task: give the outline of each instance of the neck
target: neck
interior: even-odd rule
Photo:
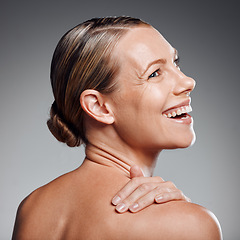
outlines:
[[[130,146],[122,141],[117,135],[114,136],[110,134],[110,135],[101,128],[101,133],[99,136],[96,132],[92,138],[88,135],[89,142],[86,147],[86,159],[105,166],[112,167],[116,168],[129,178],[130,176],[130,168],[134,165],[138,165],[142,170],[145,176],[152,176],[156,164],[157,158],[160,152],[161,151],[150,151],[145,149],[139,149],[135,147]]]

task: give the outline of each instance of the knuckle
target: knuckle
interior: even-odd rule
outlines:
[[[176,199],[185,199],[185,196],[181,190],[178,190],[173,192],[173,197]]]
[[[178,191],[180,198],[183,198],[184,200],[185,196],[181,190]]]
[[[139,189],[141,192],[145,192],[149,190],[150,188],[149,184],[143,183],[145,184],[141,184],[139,187]]]
[[[165,200],[168,201],[172,198],[171,197],[169,193],[170,192],[164,192],[163,195]]]
[[[166,188],[166,192],[169,193],[173,191],[169,188]]]
[[[131,179],[133,180],[132,181],[134,185],[139,185],[140,183],[140,177],[135,177]]]
[[[167,188],[162,186],[158,186],[157,185],[156,190],[158,194],[161,193],[168,193],[173,191],[169,188]]]
[[[143,208],[150,205],[154,203],[154,198],[150,197],[144,197],[138,200],[139,207],[140,205],[142,209]]]
[[[166,184],[171,188],[177,189],[176,185],[171,181],[167,181]]]
[[[156,189],[157,192],[161,192],[163,188],[162,186],[157,186]]]
[[[159,176],[155,176],[155,178],[154,176],[155,180],[159,182],[163,182],[164,180]]]

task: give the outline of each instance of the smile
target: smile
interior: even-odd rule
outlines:
[[[187,116],[186,113],[190,113],[192,110],[191,106],[189,105],[190,106],[185,106],[177,108],[170,110],[166,113],[163,114],[163,116],[165,116],[167,118],[174,118],[183,117]]]

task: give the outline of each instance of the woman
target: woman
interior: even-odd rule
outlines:
[[[221,231],[217,220],[212,213],[200,206],[184,201],[170,201],[160,205],[153,204],[141,211],[140,210],[154,201],[161,202],[171,199],[186,199],[172,184],[152,176],[158,155],[164,149],[184,148],[191,145],[195,138],[190,111],[190,94],[195,84],[194,80],[184,75],[179,69],[177,52],[161,35],[157,30],[141,20],[127,17],[93,19],[82,23],[65,34],[56,47],[51,66],[51,81],[55,100],[52,106],[48,127],[56,138],[72,147],[85,143],[86,147],[86,157],[82,165],[76,170],[61,177],[33,192],[19,207],[14,231],[13,239],[189,239],[221,240]],[[123,214],[117,214],[111,203],[111,199],[118,212],[127,212]],[[143,171],[146,178],[142,177],[139,166]],[[138,214],[130,213],[127,209]],[[128,180],[135,175],[132,181]],[[118,192],[124,186],[123,190]]]

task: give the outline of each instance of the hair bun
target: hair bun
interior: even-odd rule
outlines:
[[[52,105],[50,112],[50,117],[48,121],[47,122],[48,127],[51,132],[55,137],[58,141],[65,143],[69,146],[71,147],[80,146],[81,142],[81,139],[76,135],[74,133],[69,127],[67,123],[65,123],[63,119],[59,116],[55,100],[54,103]]]

